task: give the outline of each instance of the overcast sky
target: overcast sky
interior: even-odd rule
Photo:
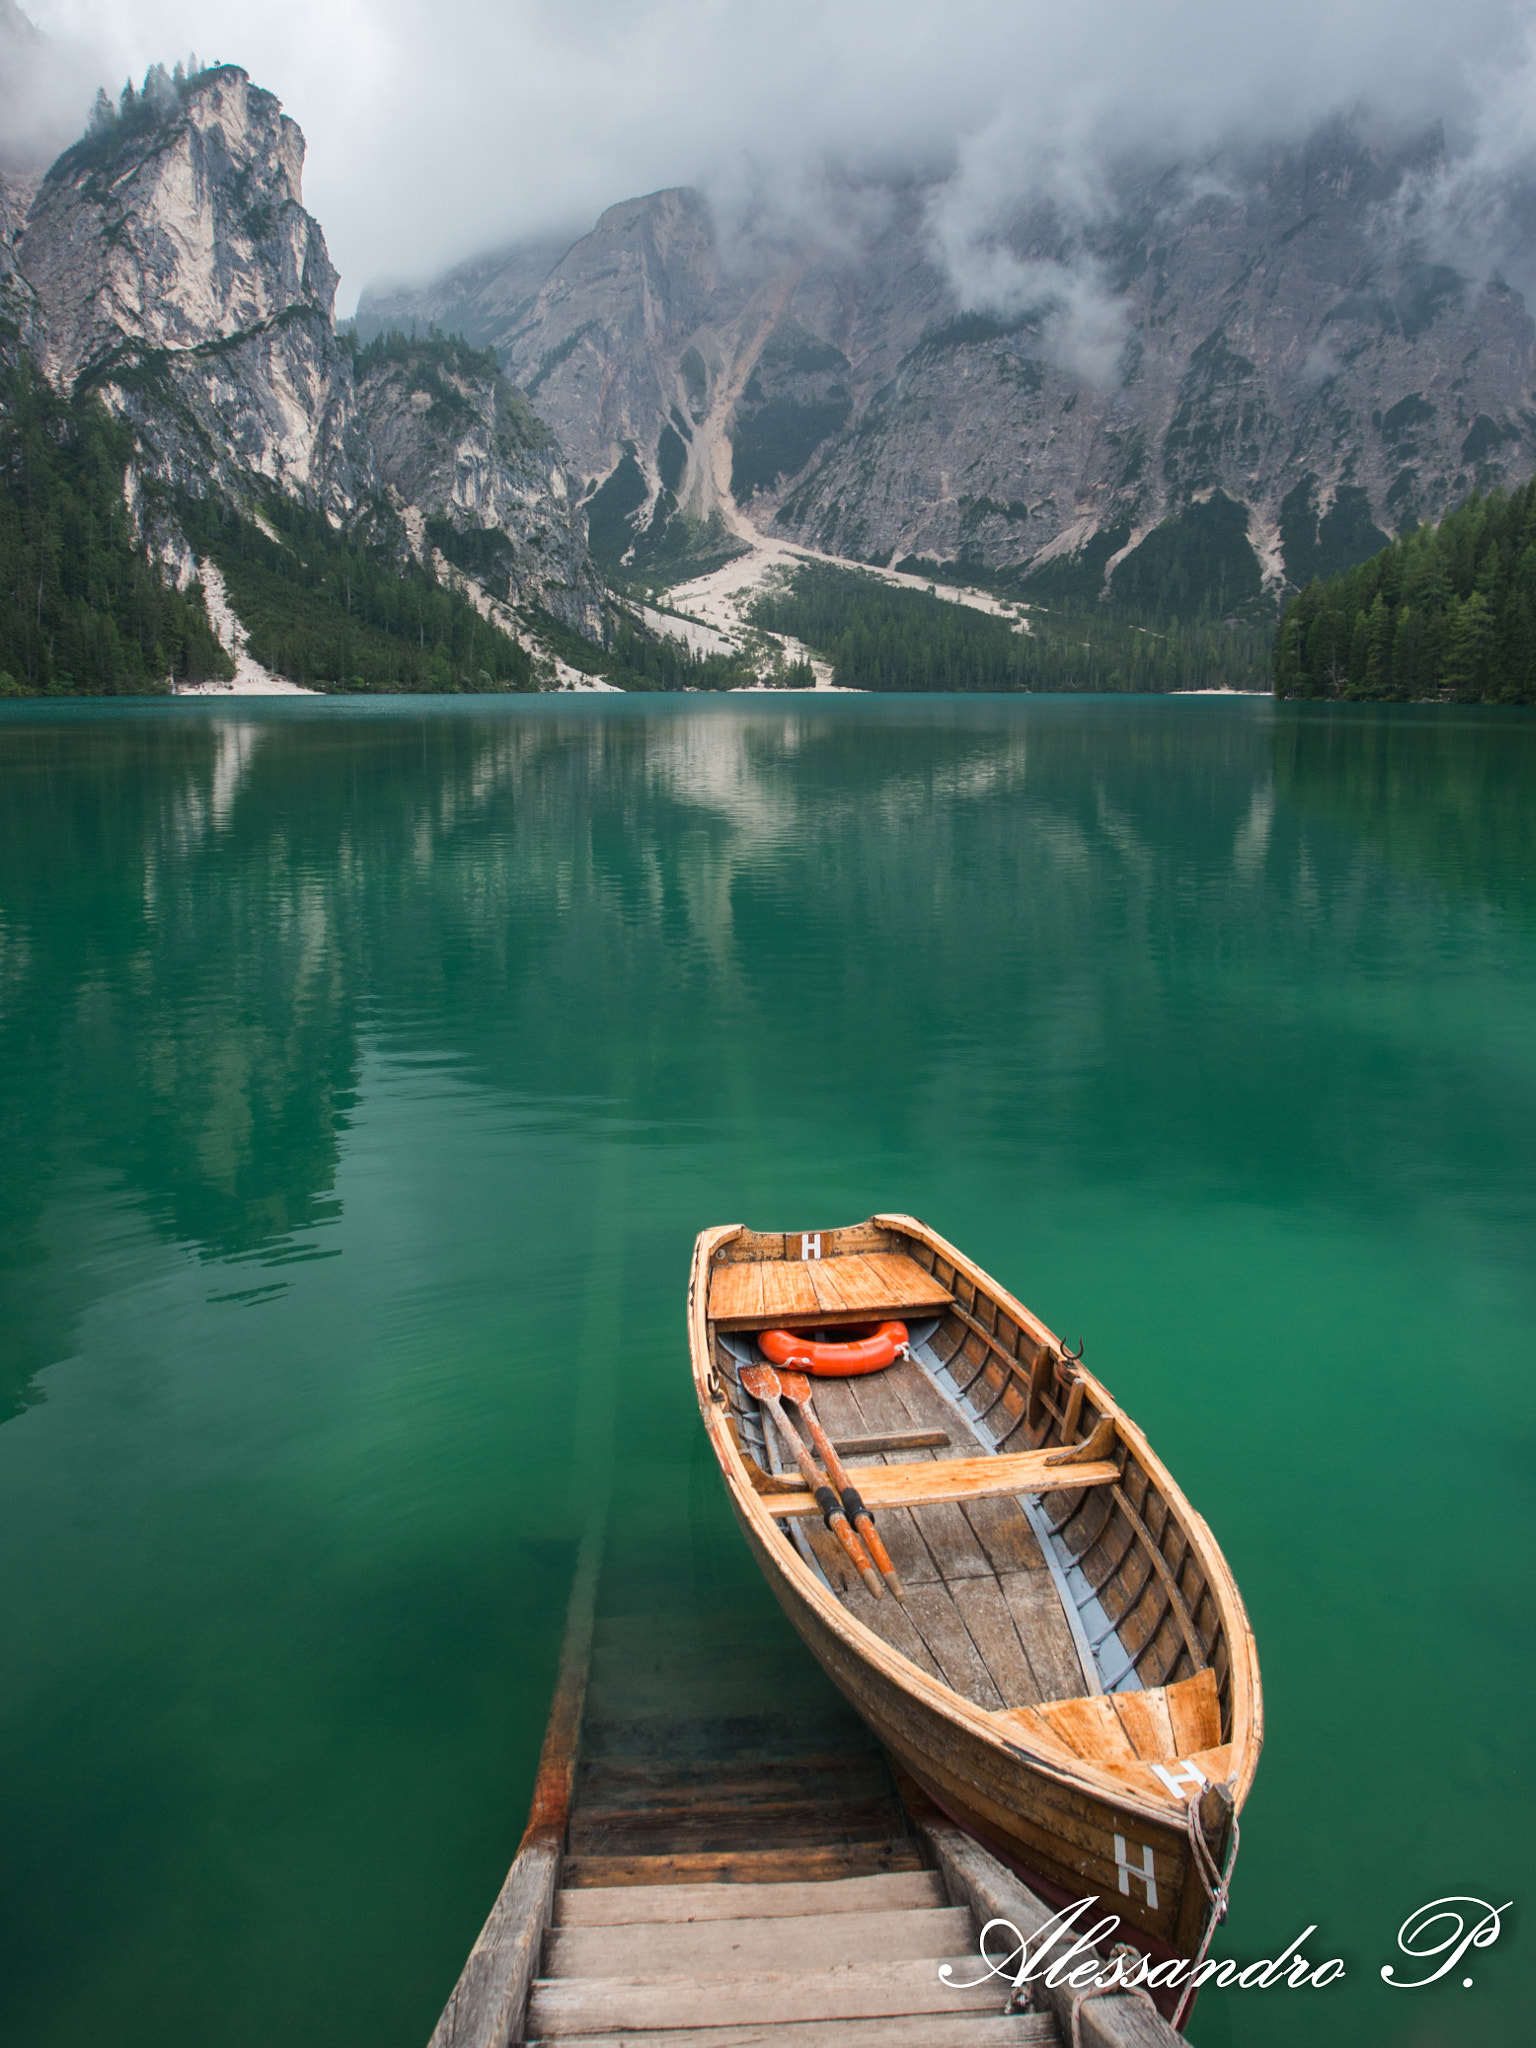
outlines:
[[[471,253],[526,234],[584,229],[608,203],[671,183],[698,182],[730,202],[761,194],[788,208],[814,205],[822,166],[956,165],[952,214],[968,232],[1017,192],[1042,182],[1087,208],[1107,145],[1147,144],[1197,152],[1230,136],[1298,133],[1330,110],[1364,100],[1393,121],[1447,120],[1473,184],[1528,162],[1536,139],[1536,0],[1281,0],[1050,0],[517,0],[141,0],[27,0],[26,10],[61,46],[45,116],[24,115],[11,95],[9,129],[44,119],[78,133],[95,86],[187,54],[239,63],[280,98],[307,135],[306,202],[320,220],[343,279],[337,310],[348,312],[365,282],[426,276]]]

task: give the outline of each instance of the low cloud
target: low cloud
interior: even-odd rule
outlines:
[[[1536,26],[1527,26],[1507,61],[1481,73],[1469,116],[1461,125],[1445,162],[1409,177],[1384,214],[1383,231],[1430,262],[1444,264],[1481,283],[1499,279],[1536,298]]]
[[[101,82],[99,59],[89,44],[44,34],[9,0],[0,0],[0,170],[25,172],[42,167],[81,133],[97,87]]]
[[[32,0],[49,33],[94,50],[109,88],[190,46],[246,66],[303,126],[310,147],[306,191],[344,275],[343,308],[370,278],[422,276],[500,242],[584,227],[609,203],[672,183],[700,183],[744,221],[813,217],[819,194],[851,194],[893,175],[952,176],[954,226],[936,225],[962,296],[1052,290],[1059,347],[1100,365],[1113,349],[1113,309],[1091,267],[1069,259],[1058,277],[1035,276],[1003,234],[1008,208],[1042,193],[1070,226],[1104,205],[1106,168],[1118,155],[1198,162],[1234,142],[1294,139],[1338,108],[1367,103],[1388,123],[1446,122],[1455,173],[1422,224],[1475,217],[1500,179],[1531,166],[1536,133],[1531,0],[1291,0],[1287,8],[1234,7],[1231,0],[951,0],[781,0],[771,9],[686,0],[265,0]],[[830,231],[850,224],[834,207],[820,216]],[[1490,223],[1492,242],[1520,226]],[[77,94],[76,133],[91,94]]]

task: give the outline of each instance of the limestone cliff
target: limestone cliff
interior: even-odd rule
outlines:
[[[622,543],[642,554],[672,506],[703,521],[717,511],[827,551],[877,561],[961,562],[1087,596],[1106,586],[1150,606],[1253,598],[1370,552],[1388,534],[1536,465],[1536,331],[1520,295],[1440,261],[1414,211],[1442,164],[1438,133],[1388,145],[1339,123],[1296,148],[1117,172],[1112,203],[1089,227],[1068,225],[1048,205],[1021,206],[993,252],[1039,288],[1004,313],[962,296],[932,234],[936,190],[894,185],[838,240],[721,251],[706,203],[694,192],[665,192],[613,208],[529,290],[532,252],[450,273],[414,304],[452,304],[471,340],[495,344],[594,487],[593,530],[616,515]],[[1088,285],[1101,331],[1085,349],[1062,303]],[[413,301],[393,293],[391,317],[410,317]],[[378,317],[366,293],[359,321]]]
[[[214,499],[258,516],[267,491],[290,496],[337,526],[358,524],[374,548],[442,566],[422,535],[436,523],[448,534],[474,532],[495,558],[497,582],[512,604],[537,605],[587,637],[600,636],[598,585],[586,553],[585,517],[552,438],[489,360],[464,376],[418,361],[377,362],[359,383],[351,337],[337,335],[332,314],[337,281],[320,227],[302,204],[303,136],[275,99],[232,65],[172,79],[158,66],[116,111],[102,101],[89,133],[50,167],[32,195],[0,186],[0,306],[57,390],[72,398],[95,392],[135,433],[128,497],[155,550],[185,578],[194,568],[173,509],[178,498]]]
[[[41,338],[39,311],[36,296],[20,268],[16,249],[24,230],[26,215],[37,179],[0,170],[0,359],[9,359],[18,346],[35,350]]]
[[[17,256],[45,314],[42,362],[53,383],[65,390],[97,388],[112,409],[129,413],[140,432],[147,472],[196,491],[257,476],[344,517],[371,483],[368,449],[358,427],[347,358],[331,323],[336,282],[321,230],[302,205],[303,137],[272,95],[253,86],[244,71],[228,66],[202,73],[186,87],[149,88],[126,114],[97,128],[50,167],[30,210]]]
[[[402,516],[417,559],[452,565],[505,606],[542,609],[588,637],[600,637],[602,592],[585,545],[585,524],[550,430],[498,369],[495,355],[441,340],[407,341],[396,335],[364,348],[356,359],[356,395],[379,481]]]
[[[620,548],[648,529],[654,537],[679,511],[699,535],[709,535],[728,499],[729,429],[754,355],[753,336],[770,333],[781,288],[723,271],[709,209],[696,192],[666,191],[610,208],[592,232],[562,254],[532,292],[513,288],[533,283],[529,252],[509,252],[498,266],[481,260],[420,294],[365,295],[359,310],[359,332],[377,332],[388,320],[409,323],[456,315],[467,337],[496,346],[502,361],[553,428],[574,469],[591,484],[612,475],[612,488],[594,511],[620,533]]]

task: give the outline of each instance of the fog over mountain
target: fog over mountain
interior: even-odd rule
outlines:
[[[973,580],[1042,606],[1257,632],[1291,593],[1536,466],[1536,0],[1475,0],[1454,17],[1419,0],[1234,12],[1227,0],[1089,0],[1073,12],[960,0],[942,12],[895,0],[750,11],[711,0],[327,1],[236,15],[220,0],[45,0],[41,28],[0,0],[0,265],[20,392],[33,362],[82,423],[93,390],[121,425],[133,533],[185,592],[222,579],[282,674],[372,674],[350,651],[354,572],[339,554],[302,645],[277,632],[292,607],[257,578],[312,572],[304,549],[363,549],[390,687],[430,670],[437,687],[503,686],[616,631],[612,606],[750,556],[765,574],[784,543],[921,579]],[[242,552],[204,516],[209,496],[240,522]],[[320,514],[330,522],[288,542],[276,527]],[[127,70],[144,86],[95,98]],[[416,592],[406,633],[397,581]]]
[[[423,277],[494,244],[583,231],[606,205],[634,194],[686,183],[706,191],[724,225],[835,236],[859,230],[853,189],[905,172],[943,179],[927,223],[964,302],[1005,311],[1039,285],[997,249],[997,225],[1033,193],[1085,224],[1107,207],[1115,164],[1129,155],[1192,160],[1233,141],[1300,140],[1331,112],[1364,106],[1384,135],[1444,121],[1450,158],[1431,195],[1438,239],[1509,273],[1527,241],[1503,194],[1536,152],[1536,9],[1506,0],[1468,0],[1454,11],[1426,0],[1294,0],[1284,10],[1219,0],[1088,0],[1069,10],[1029,0],[952,0],[944,9],[898,0],[785,0],[769,9],[684,0],[277,0],[257,10],[225,0],[31,0],[37,21],[70,56],[50,55],[47,93],[17,85],[41,63],[4,35],[6,135],[36,145],[49,121],[55,148],[79,133],[93,88],[190,49],[239,62],[277,94],[310,139],[309,193],[343,277],[342,311],[369,280]],[[1070,279],[1087,337],[1101,319],[1091,273]]]

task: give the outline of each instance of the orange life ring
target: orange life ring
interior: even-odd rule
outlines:
[[[865,1375],[887,1368],[909,1343],[906,1324],[890,1320],[873,1329],[867,1326],[850,1332],[850,1342],[810,1341],[805,1334],[773,1329],[759,1333],[756,1343],[774,1366],[794,1367],[818,1377],[844,1377]]]

